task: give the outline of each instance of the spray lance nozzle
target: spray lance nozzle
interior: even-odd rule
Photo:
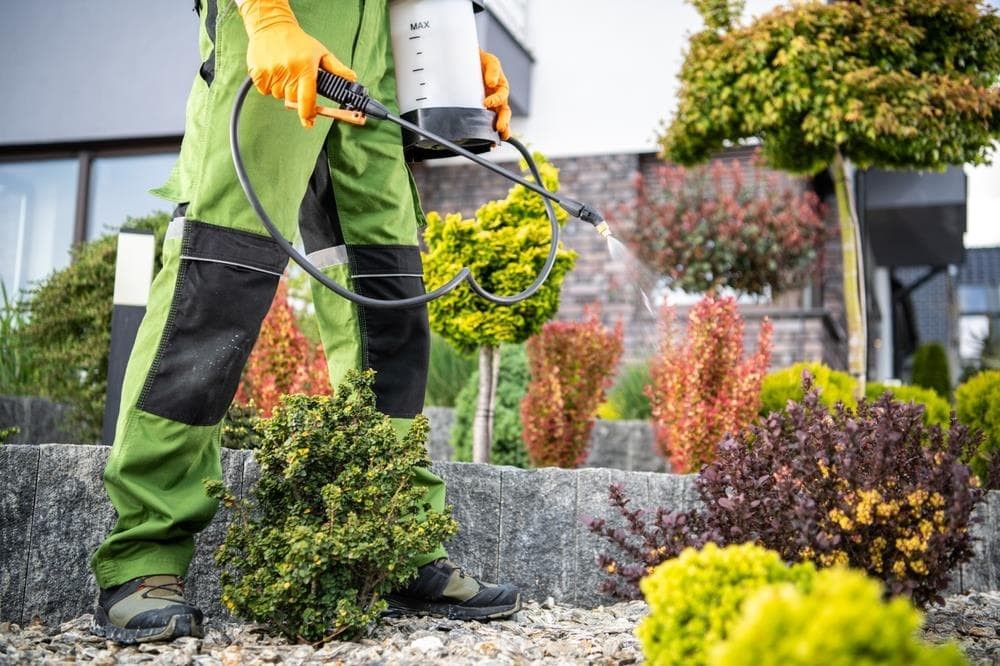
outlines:
[[[600,235],[606,238],[612,234],[608,224],[597,210],[588,205],[567,197],[557,197],[557,203],[572,216],[577,218],[594,226]]]

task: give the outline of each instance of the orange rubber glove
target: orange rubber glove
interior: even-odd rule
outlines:
[[[313,127],[316,115],[316,80],[319,67],[352,81],[357,79],[356,74],[333,55],[325,46],[302,30],[289,6],[288,0],[244,0],[238,5],[249,38],[247,61],[249,73],[257,89],[263,94],[297,104],[300,121],[304,127]]]
[[[498,58],[494,55],[480,49],[480,58],[483,82],[486,95],[484,106],[496,113],[495,128],[503,140],[509,138],[510,134],[509,124],[512,112],[509,103],[509,85]]]

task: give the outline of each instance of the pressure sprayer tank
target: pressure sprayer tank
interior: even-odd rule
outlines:
[[[483,153],[499,143],[500,139],[493,127],[495,115],[483,106],[484,93],[474,12],[483,10],[483,2],[474,0],[390,0],[389,5],[392,43],[397,83],[397,100],[403,118],[456,143],[474,153]],[[403,141],[407,160],[416,161],[451,156],[451,151],[428,139],[404,130]]]

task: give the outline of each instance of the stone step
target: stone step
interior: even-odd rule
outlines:
[[[448,498],[461,529],[448,545],[451,557],[484,579],[510,581],[522,586],[528,598],[591,607],[612,601],[594,592],[601,575],[593,559],[605,546],[582,526],[583,517],[611,517],[606,488],[612,483],[621,483],[637,506],[693,507],[695,500],[691,476],[594,468],[577,470],[550,468],[531,470],[467,463],[438,462],[432,468],[447,481]],[[96,588],[88,566],[90,555],[114,523],[115,515],[100,481],[109,450],[101,445],[0,445],[0,621],[27,622],[37,615],[50,625],[91,611]],[[952,591],[1000,589],[1000,492],[993,491],[979,511],[977,556],[960,570]],[[211,615],[220,615],[218,576],[211,556],[226,530],[227,516],[222,510],[199,537],[196,554],[187,579],[192,600]],[[223,450],[223,467],[226,483],[239,494],[245,494],[257,480],[257,468],[249,451]]]

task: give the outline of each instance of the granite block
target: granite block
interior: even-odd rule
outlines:
[[[110,448],[101,446],[47,444],[39,446],[37,489],[31,526],[31,535],[24,601],[21,617],[24,623],[38,615],[46,624],[54,624],[92,611],[97,588],[89,566],[89,558],[113,525],[116,514],[104,490],[102,476]]]
[[[2,445],[0,449],[0,478],[5,479],[0,486],[0,621],[20,622],[23,608],[29,552],[31,521],[34,506],[40,449],[34,446]]]
[[[698,504],[693,484],[695,475],[660,474],[650,474],[650,508],[661,506],[667,509],[682,511],[693,508]]]
[[[231,518],[232,511],[221,506],[212,521],[196,538],[195,553],[185,580],[187,598],[198,607],[209,617],[229,617],[221,605],[221,588],[218,569],[214,561],[214,553],[223,540]],[[223,449],[221,457],[223,479],[226,485],[237,497],[241,496],[244,467],[249,454],[247,450]]]
[[[453,516],[460,526],[457,534],[445,545],[451,559],[474,575],[488,582],[497,582],[498,570],[498,554],[500,526],[501,468],[485,464],[465,463],[435,463],[431,469],[446,482],[446,502],[453,507]]]
[[[499,542],[499,580],[520,585],[527,599],[545,599],[548,595],[560,602],[572,603],[576,590],[575,572],[577,567],[576,478],[577,471],[552,468],[533,470],[503,468],[501,476],[501,512]]]
[[[616,599],[598,592],[597,587],[606,576],[596,563],[598,553],[616,553],[614,547],[604,539],[590,532],[586,525],[587,520],[593,518],[603,518],[611,525],[623,525],[618,509],[611,506],[608,497],[608,489],[611,484],[620,484],[624,489],[625,494],[630,500],[629,508],[639,508],[648,506],[650,474],[608,469],[582,469],[575,472],[577,482],[575,527],[577,535],[576,554],[575,593],[571,601],[574,605],[588,608],[615,603]]]
[[[973,526],[971,532],[974,539],[974,557],[962,565],[961,576],[962,592],[978,591],[980,592],[1000,589],[1000,545],[1000,491],[990,491],[973,514],[979,519]]]
[[[428,454],[433,461],[448,461],[452,459],[453,453],[450,441],[451,432],[454,421],[454,409],[447,407],[426,407],[423,412],[430,422],[430,430],[427,443]]]

